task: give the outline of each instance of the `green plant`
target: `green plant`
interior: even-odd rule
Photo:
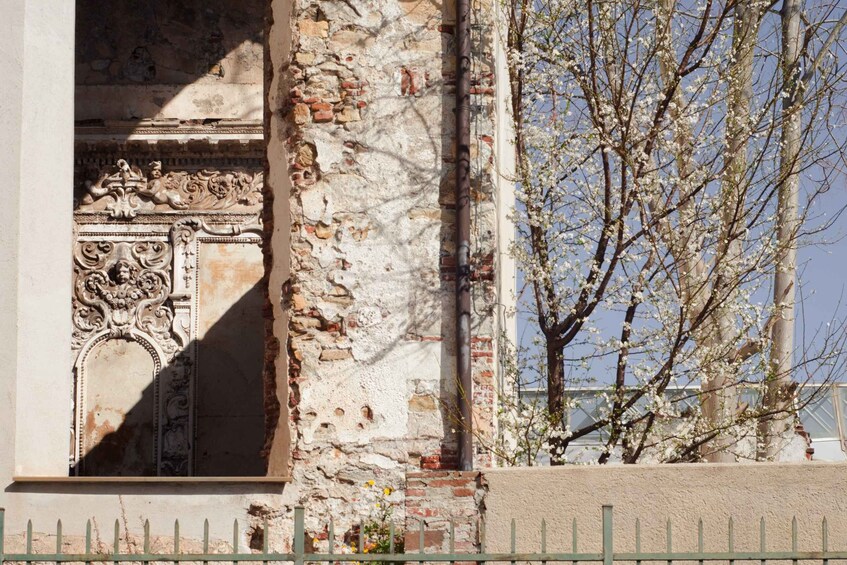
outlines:
[[[392,530],[391,525],[395,517],[395,512],[400,503],[396,495],[396,491],[390,487],[384,486],[378,486],[374,480],[370,480],[365,483],[366,490],[364,498],[369,505],[370,515],[358,526],[353,529],[353,535],[348,543],[351,549],[356,554],[360,549],[362,553],[389,554],[392,549]],[[402,529],[395,528],[393,532],[393,553],[404,553],[404,533]],[[363,547],[358,547],[360,530],[362,534]]]

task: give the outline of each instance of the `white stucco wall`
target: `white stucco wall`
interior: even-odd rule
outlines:
[[[232,539],[232,519],[239,518],[245,537],[250,526],[249,507],[282,508],[282,484],[247,483],[232,485],[213,483],[176,484],[112,482],[92,483],[47,481],[31,482],[14,481],[14,477],[67,477],[68,466],[71,384],[69,376],[71,264],[69,260],[72,233],[73,107],[74,2],[28,0],[3,3],[0,25],[0,164],[5,174],[0,213],[0,306],[4,315],[0,319],[0,506],[6,509],[6,532],[11,541],[25,529],[27,519],[32,519],[35,532],[54,532],[56,519],[62,519],[67,536],[81,535],[90,518],[109,540],[115,518],[139,536],[145,518],[150,518],[153,535],[166,535],[173,531],[173,520],[179,517],[184,537],[200,537],[204,518],[208,517],[213,538]]]
[[[0,384],[3,406],[0,410],[0,479],[22,474],[43,475],[67,472],[68,428],[67,414],[50,408],[70,405],[70,384],[67,377],[70,331],[68,312],[70,285],[70,266],[67,256],[71,234],[71,200],[60,196],[72,184],[73,4],[34,0],[5,4],[0,41],[0,71],[4,78],[0,91],[0,146],[4,147],[0,161],[7,176],[3,193],[0,292],[4,314],[0,332]]]
[[[48,475],[65,472],[67,467],[68,426],[67,415],[55,407],[70,407],[71,384],[66,375],[69,364],[70,320],[68,316],[71,270],[67,255],[71,239],[71,200],[63,197],[72,184],[74,3],[57,4],[48,0],[32,0],[25,3],[21,126],[19,142],[10,141],[20,147],[18,218],[17,264],[18,287],[16,297],[17,320],[16,423],[14,469],[15,475]]]
[[[16,187],[20,186],[20,143],[22,116],[24,47],[23,36],[25,11],[23,3],[7,2],[4,6],[4,16],[0,20],[0,76],[5,77],[0,83],[0,144],[4,149],[0,154],[0,166],[5,174],[6,187],[2,194],[2,205],[0,209],[0,224],[5,227],[0,232],[0,302],[4,312],[0,319],[0,431],[0,475],[4,480],[12,475],[14,462],[13,458],[16,428],[14,415],[18,353],[17,348],[17,302],[18,212],[19,194]]]

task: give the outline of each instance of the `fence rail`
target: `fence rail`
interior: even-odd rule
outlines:
[[[86,526],[84,553],[66,553],[62,551],[63,538],[61,521],[56,522],[56,553],[34,553],[32,522],[28,522],[25,538],[27,550],[23,553],[4,553],[5,511],[0,507],[0,564],[45,562],[70,563],[205,562],[258,562],[269,563],[288,562],[299,565],[309,562],[341,563],[360,562],[376,563],[431,562],[440,563],[469,562],[483,563],[492,562],[570,562],[574,564],[588,562],[612,565],[616,562],[631,562],[639,565],[643,562],[664,562],[670,565],[676,561],[697,562],[701,565],[706,562],[758,561],[763,565],[770,561],[792,561],[794,565],[801,561],[820,561],[825,565],[831,560],[847,560],[847,551],[831,551],[828,547],[828,529],[825,517],[821,525],[821,549],[816,551],[798,551],[798,533],[796,517],[792,522],[790,551],[768,551],[766,547],[766,525],[763,517],[760,522],[759,551],[735,551],[733,519],[729,518],[728,527],[727,551],[704,552],[703,521],[699,520],[697,536],[698,550],[693,552],[673,551],[671,521],[666,522],[666,552],[641,552],[641,524],[636,520],[634,552],[615,552],[613,544],[613,507],[605,504],[602,508],[602,552],[577,552],[576,518],[573,523],[572,552],[547,552],[546,521],[541,521],[540,552],[516,552],[516,521],[511,522],[510,552],[486,552],[484,526],[480,531],[480,551],[473,553],[455,553],[454,526],[450,524],[448,540],[450,552],[425,552],[425,529],[421,521],[419,532],[419,552],[398,553],[394,551],[394,529],[392,525],[390,551],[386,554],[362,553],[335,553],[334,524],[328,526],[328,553],[307,553],[305,547],[305,513],[303,507],[296,507],[294,513],[293,551],[288,553],[269,551],[269,526],[266,520],[263,526],[263,548],[261,552],[239,552],[239,532],[237,519],[233,526],[232,552],[209,552],[209,522],[204,521],[203,552],[180,552],[179,522],[175,520],[172,552],[151,552],[149,521],[144,524],[143,548],[140,553],[124,553],[120,551],[121,532],[119,522],[115,522],[113,552],[92,552],[92,531],[90,519]],[[360,527],[358,548],[364,548],[364,529]]]

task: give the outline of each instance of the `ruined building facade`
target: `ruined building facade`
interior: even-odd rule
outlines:
[[[120,514],[130,527],[140,517],[178,517],[178,510],[204,514],[225,533],[232,518],[281,520],[293,504],[309,502],[311,517],[333,515],[350,524],[366,510],[360,488],[369,479],[402,491],[409,471],[455,468],[457,453],[455,310],[455,13],[453,3],[428,0],[131,0],[107,8],[95,1],[19,0],[0,23],[1,161],[8,180],[4,195],[0,285],[6,314],[0,324],[0,431],[0,506],[6,506],[11,532],[28,517],[96,518],[107,524]],[[471,162],[472,364],[475,435],[495,437],[499,372],[498,337],[512,332],[506,313],[514,290],[509,259],[510,147],[496,3],[472,2]],[[476,450],[476,466],[494,463],[483,449]]]

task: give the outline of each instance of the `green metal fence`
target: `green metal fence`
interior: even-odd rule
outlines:
[[[699,520],[697,535],[698,550],[693,552],[674,551],[671,522],[667,522],[665,552],[642,552],[640,524],[636,520],[634,552],[615,552],[613,545],[613,506],[602,506],[602,551],[594,553],[577,551],[576,521],[574,520],[571,553],[547,552],[547,530],[545,520],[541,522],[539,552],[516,552],[516,521],[511,524],[511,552],[486,552],[484,528],[480,531],[480,551],[475,553],[457,553],[454,548],[455,540],[453,523],[449,525],[448,537],[449,551],[445,553],[420,551],[411,553],[394,553],[393,540],[388,554],[336,552],[333,522],[328,527],[328,553],[307,553],[305,547],[304,508],[295,507],[293,552],[281,553],[270,551],[268,545],[270,529],[266,521],[263,527],[263,549],[259,552],[244,552],[239,549],[239,529],[237,520],[233,526],[232,552],[210,552],[209,525],[205,520],[202,552],[180,552],[179,521],[174,524],[172,552],[150,552],[150,523],[145,521],[142,552],[138,553],[120,552],[120,526],[116,520],[112,552],[92,552],[92,535],[91,522],[86,523],[85,552],[80,554],[63,553],[62,522],[56,523],[56,553],[33,553],[32,521],[28,522],[26,534],[26,551],[22,553],[4,553],[4,510],[0,508],[0,564],[46,562],[62,563],[181,562],[260,562],[265,563],[288,562],[299,565],[309,562],[343,563],[358,562],[398,563],[403,562],[474,562],[478,563],[495,562],[569,562],[573,563],[590,562],[612,565],[616,562],[629,562],[640,565],[644,562],[664,562],[670,565],[675,561],[697,562],[702,565],[706,562],[720,561],[732,564],[737,561],[758,561],[763,565],[770,561],[791,561],[795,565],[800,561],[820,561],[825,565],[831,560],[847,560],[847,551],[831,551],[828,546],[828,531],[826,519],[821,524],[820,551],[798,551],[798,531],[796,518],[792,522],[790,551],[769,551],[766,546],[766,525],[763,517],[760,522],[758,551],[735,551],[733,520],[728,521],[727,551],[710,552],[704,551],[703,521]],[[419,533],[419,548],[424,548],[425,532],[421,522]],[[358,548],[364,547],[363,531],[360,527]]]

